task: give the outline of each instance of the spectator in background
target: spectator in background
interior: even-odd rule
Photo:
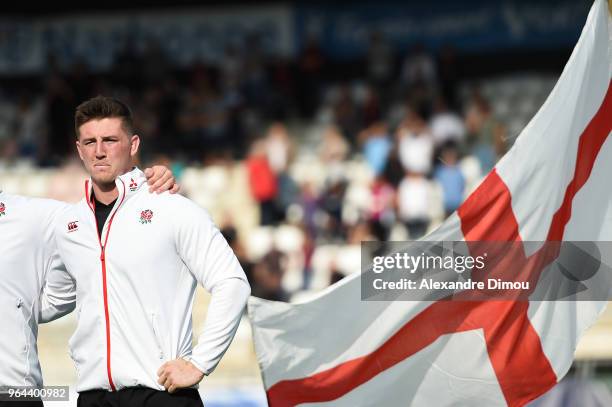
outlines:
[[[288,301],[289,297],[282,285],[282,279],[287,266],[286,261],[286,256],[281,252],[274,248],[269,252],[259,261],[255,263],[252,269],[252,295],[257,297],[275,301]]]
[[[238,238],[238,232],[233,222],[230,217],[226,217],[223,222],[220,226],[220,231],[230,247],[240,261],[241,265],[246,257],[244,248],[242,244]]]
[[[225,219],[220,229],[220,231],[235,255],[244,271],[247,278],[253,288],[253,263],[249,261],[246,255],[246,250],[239,237],[238,232],[230,216],[225,218]]]
[[[159,140],[162,136],[160,132],[159,114],[162,94],[161,90],[157,87],[151,86],[144,89],[140,102],[136,104],[131,101],[130,104],[134,106],[133,112],[135,117],[134,125],[142,135],[143,147],[140,152],[141,158],[146,161],[151,159],[159,145]]]
[[[358,111],[358,108],[353,98],[351,87],[347,84],[343,84],[338,91],[338,95],[333,107],[334,115],[334,120],[336,124],[340,129],[345,137],[353,147],[357,144],[357,133],[361,128],[362,118]]]
[[[279,122],[274,122],[269,128],[267,133],[265,142],[267,158],[271,168],[276,174],[280,174],[286,171],[289,161],[293,151],[289,134],[285,125]]]
[[[251,192],[255,200],[259,203],[260,213],[260,225],[273,225],[278,220],[277,211],[275,200],[278,190],[277,178],[269,163],[266,153],[265,139],[259,139],[253,143],[250,154],[246,161],[246,164]]]
[[[434,142],[430,132],[421,116],[410,110],[407,114],[405,119],[398,129],[397,132],[399,156],[400,161],[404,169],[412,173],[426,175],[430,173],[432,165],[434,146]]]
[[[219,71],[220,79],[220,90],[222,97],[228,108],[234,111],[238,110],[244,102],[241,90],[243,86],[245,63],[241,54],[235,46],[231,45],[227,45],[224,51],[223,57],[220,63]]]
[[[318,150],[319,157],[326,166],[335,167],[346,159],[351,148],[337,127],[332,125],[324,128],[321,144]]]
[[[401,80],[404,85],[409,88],[419,85],[426,86],[430,88],[434,88],[437,82],[435,61],[422,44],[416,44],[405,58],[401,71]]]
[[[382,174],[378,174],[375,178],[371,185],[370,190],[372,199],[369,214],[369,220],[371,224],[372,233],[380,241],[388,240],[389,235],[396,218],[394,210],[395,204],[395,191],[391,184],[387,182]]]
[[[430,211],[433,204],[432,191],[433,187],[432,182],[425,177],[422,173],[415,173],[407,172],[398,189],[397,198],[398,215],[408,232],[410,239],[416,240],[424,236],[428,229],[431,219]]]
[[[363,99],[360,106],[361,116],[363,118],[363,122],[365,126],[370,126],[375,123],[381,121],[382,117],[382,110],[381,102],[378,91],[369,86],[365,88],[364,93]]]
[[[437,78],[435,61],[422,45],[415,45],[406,57],[400,75],[400,80],[402,85],[400,88],[403,92],[403,96],[411,106],[412,110],[417,111],[423,118],[428,118],[431,111],[431,106],[437,91]]]
[[[302,213],[302,224],[307,235],[314,238],[317,237],[318,230],[317,219],[316,219],[319,209],[319,198],[315,185],[310,181],[305,181],[300,186],[300,196],[299,201]]]
[[[32,159],[38,159],[42,151],[46,139],[45,116],[46,114],[44,102],[39,98],[34,98],[31,94],[23,93],[20,98],[15,119],[15,134],[20,155]]]
[[[331,174],[327,179],[322,192],[318,200],[318,205],[326,216],[325,221],[322,227],[325,238],[332,240],[341,240],[345,238],[342,217],[344,202],[344,198],[347,190],[348,182],[343,174]]]
[[[431,221],[430,208],[432,204],[432,183],[425,177],[431,172],[434,147],[433,139],[423,118],[411,108],[406,114],[405,118],[397,130],[396,137],[398,145],[398,157],[405,174],[398,186],[397,197],[398,216],[405,226],[411,239],[417,240],[425,234]]]
[[[196,69],[193,76],[191,88],[185,98],[180,119],[180,124],[182,129],[184,150],[188,151],[192,160],[198,160],[209,157],[214,154],[218,154],[226,147],[227,139],[228,112],[223,101],[218,93],[210,84],[207,72],[203,69]],[[203,157],[197,155],[205,155]]]
[[[283,120],[287,119],[295,109],[293,104],[296,100],[296,92],[292,68],[292,62],[286,58],[278,56],[273,58],[268,67],[271,84],[270,90],[271,94],[268,110],[268,116],[276,119]]]
[[[302,289],[307,290],[310,288],[313,275],[313,271],[312,260],[315,249],[315,243],[313,234],[309,233],[305,223],[301,221],[300,226],[304,237],[302,247],[302,252],[304,260],[303,269],[303,280]]]
[[[442,97],[438,97],[434,104],[434,112],[431,118],[430,123],[431,132],[436,146],[441,146],[449,141],[453,141],[456,143],[462,143],[465,138],[466,129],[462,118],[457,114],[449,110],[446,100]]]
[[[397,190],[397,189],[405,174],[405,171],[400,161],[399,156],[396,145],[394,145],[388,157],[384,170],[383,175],[385,180]]]
[[[185,169],[185,165],[181,161],[177,160],[173,160],[169,155],[162,152],[153,156],[149,163],[150,163],[149,167],[152,167],[154,165],[160,165],[169,168],[177,179],[181,178]]]
[[[14,138],[8,138],[4,140],[0,140],[0,168],[8,167],[12,167],[18,163],[19,154],[19,150],[17,142]]]
[[[497,161],[507,150],[505,128],[500,122],[496,120],[493,114],[489,102],[476,90],[466,110],[465,120],[465,124],[467,131],[467,148],[469,153],[473,155],[479,160],[482,173],[488,173],[493,167]]]
[[[265,140],[267,159],[271,169],[276,175],[278,187],[278,193],[276,199],[276,206],[279,218],[282,218],[286,212],[287,208],[298,200],[299,188],[288,173],[288,166],[293,154],[293,147],[291,139],[285,125],[279,122],[275,122],[269,128]]]
[[[459,207],[463,200],[465,189],[465,179],[458,163],[459,154],[457,146],[453,141],[449,141],[442,147],[441,152],[440,164],[436,168],[434,174],[434,179],[441,185],[443,193],[443,202],[446,218]]]
[[[369,165],[375,175],[381,174],[384,170],[390,151],[392,147],[392,143],[389,137],[387,125],[383,122],[377,122],[362,131],[359,135],[359,140],[362,146],[362,150],[366,161]]]

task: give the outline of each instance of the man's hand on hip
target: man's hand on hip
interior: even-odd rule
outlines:
[[[177,359],[164,363],[157,372],[159,378],[158,383],[164,386],[169,393],[172,393],[181,388],[188,388],[200,382],[203,378],[204,374],[190,362],[183,359]]]

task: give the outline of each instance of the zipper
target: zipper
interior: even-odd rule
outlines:
[[[159,335],[159,331],[157,328],[157,324],[156,315],[155,313],[151,313],[151,318],[153,331],[155,340],[158,347],[158,357],[163,360],[164,356],[164,353],[161,344],[161,340]]]
[[[103,296],[105,317],[106,331],[107,355],[107,374],[110,387],[112,391],[117,391],[115,386],[112,378],[111,367],[111,351],[110,328],[110,320],[108,302],[107,291],[106,268],[105,251],[105,247],[101,245],[101,253],[100,258],[102,270],[103,290]]]
[[[87,181],[85,185],[87,202],[93,213],[96,227],[95,233],[96,233],[100,247],[100,259],[102,275],[103,295],[106,334],[107,372],[108,379],[111,391],[116,391],[116,387],[112,378],[111,359],[111,348],[110,325],[110,317],[107,290],[107,275],[105,249],[107,245],[111,227],[114,217],[122,203],[125,197],[125,183],[120,179],[123,185],[124,192],[118,205],[107,221],[108,223],[104,244],[102,244],[101,236],[98,232],[98,223],[95,214],[95,201],[91,204],[89,194],[89,181]],[[104,232],[104,227],[101,231]]]
[[[24,343],[22,349],[22,353],[27,353],[28,347],[27,323],[27,317],[26,317],[23,305],[23,298],[16,298],[16,307],[18,311],[20,319],[22,323],[22,332]],[[27,367],[27,362],[26,365]]]
[[[30,318],[27,312],[24,302],[22,298],[17,298],[16,303],[17,312],[20,314],[20,318],[22,323],[22,334],[24,342],[23,347],[21,347],[21,351],[25,354],[25,358],[24,371],[25,373],[23,377],[24,385],[27,385],[27,380],[30,375],[30,364],[28,363],[29,357],[30,347],[29,320]]]

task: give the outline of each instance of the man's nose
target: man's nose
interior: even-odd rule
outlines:
[[[107,155],[106,154],[104,146],[104,143],[100,142],[101,143],[96,143],[96,147],[95,152],[97,158],[103,158]]]

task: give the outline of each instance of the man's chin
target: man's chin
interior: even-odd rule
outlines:
[[[115,181],[116,177],[110,174],[91,174],[92,181],[96,184],[99,185],[104,185],[115,184]]]

